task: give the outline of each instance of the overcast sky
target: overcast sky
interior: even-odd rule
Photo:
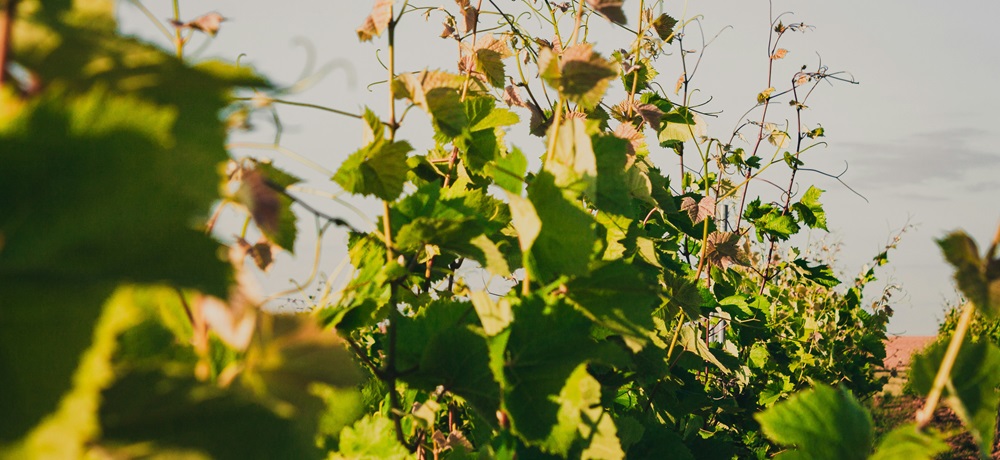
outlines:
[[[993,0],[958,0],[947,2],[888,0],[795,1],[774,0],[773,14],[790,12],[784,23],[804,22],[815,27],[805,34],[790,33],[781,40],[790,53],[776,68],[776,76],[785,81],[803,64],[812,69],[821,61],[832,70],[848,71],[860,84],[822,85],[810,100],[806,124],[824,126],[829,146],[812,150],[803,157],[808,167],[836,174],[848,167],[841,179],[865,198],[860,197],[838,182],[818,174],[801,174],[802,189],[812,183],[827,191],[822,198],[829,217],[831,234],[812,233],[809,239],[843,243],[836,268],[850,278],[902,228],[911,225],[872,292],[889,283],[900,284],[890,334],[933,335],[947,301],[955,299],[948,269],[932,240],[959,226],[986,245],[1000,221],[1000,150],[994,145],[1000,131],[1000,92],[995,83],[1000,71],[1000,32],[994,23],[1000,15],[1000,3]],[[385,114],[387,106],[384,86],[367,86],[386,77],[375,56],[386,57],[384,40],[359,44],[355,32],[370,10],[371,2],[362,0],[293,0],[285,2],[245,0],[180,2],[184,20],[215,10],[230,19],[212,42],[198,37],[188,51],[200,50],[192,59],[218,57],[233,60],[238,56],[281,85],[292,85],[309,69],[311,52],[315,70],[329,64],[333,70],[308,90],[285,97],[359,113],[365,105]],[[713,97],[706,110],[723,112],[708,120],[709,136],[726,138],[766,85],[766,46],[770,20],[768,2],[761,0],[691,0],[666,2],[665,11],[675,17],[700,15],[706,41],[719,34],[707,49],[693,84],[702,100]],[[278,107],[284,129],[281,145],[331,170],[361,145],[360,121],[309,109]],[[418,13],[405,17],[398,33],[398,72],[431,68],[454,69],[455,47],[439,38],[441,16],[435,12],[426,23]],[[304,280],[311,270],[316,233],[311,219],[302,219],[296,259],[284,255],[264,283],[270,292],[291,286],[287,279]],[[308,180],[307,186],[338,193],[324,173],[280,153],[237,148],[234,153],[263,155]],[[320,208],[346,217],[362,228],[378,216],[374,201],[352,199],[367,219],[325,198],[302,195]],[[124,0],[119,7],[123,30],[168,45],[136,7]],[[589,37],[604,55],[629,44],[630,36],[595,19]],[[324,240],[320,271],[331,274],[345,257],[343,232],[329,232]],[[426,117],[413,110],[399,135],[421,148],[428,132]],[[275,130],[265,117],[253,119],[257,131],[233,139],[240,142],[272,142]],[[659,83],[671,89],[681,71],[675,57],[661,60]],[[160,19],[172,16],[171,2],[144,0],[144,4]],[[529,152],[541,145],[537,138],[511,135],[508,140]],[[653,151],[653,161],[672,172],[673,153]],[[685,48],[700,48],[700,32],[690,25]],[[413,4],[455,8],[452,0],[414,0]],[[638,0],[624,2],[630,24],[634,25]],[[521,0],[494,0],[499,7],[516,11]],[[754,184],[750,194],[767,193],[766,185]],[[771,121],[782,123],[792,115],[787,111]],[[497,16],[483,16],[482,24],[496,23]]]

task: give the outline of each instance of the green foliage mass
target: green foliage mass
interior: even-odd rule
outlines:
[[[852,281],[843,284],[827,260],[795,248],[803,229],[827,230],[820,189],[810,186],[797,198],[798,172],[821,129],[779,128],[763,115],[773,100],[784,97],[799,121],[809,92],[765,90],[758,95],[760,118],[721,138],[710,137],[705,114],[692,101],[692,79],[683,73],[671,95],[657,82],[656,58],[687,59],[683,33],[689,21],[652,13],[660,2],[639,2],[634,44],[604,56],[587,39],[584,20],[626,25],[628,6],[619,1],[546,2],[536,14],[558,30],[534,30],[521,16],[505,15],[489,32],[477,7],[465,0],[437,9],[378,0],[357,34],[362,41],[387,40],[389,114],[357,114],[365,144],[346,156],[329,180],[347,192],[384,202],[378,231],[362,232],[297,200],[293,186],[301,181],[262,158],[229,157],[225,136],[250,113],[280,102],[280,92],[246,66],[184,60],[184,46],[194,33],[217,34],[219,18],[210,14],[185,22],[176,17],[175,55],[116,33],[110,1],[42,2],[24,0],[14,18],[11,62],[20,67],[0,89],[0,329],[0,456],[242,458],[770,458],[927,458],[943,448],[939,435],[920,426],[902,426],[875,447],[870,418],[859,402],[879,391],[890,292],[868,307],[862,302],[892,244]],[[247,258],[266,271],[278,250],[292,251],[297,238],[296,211],[347,231],[348,281],[309,298],[312,314],[270,315],[252,292]],[[939,348],[916,362],[915,386],[948,399],[984,445],[995,427],[997,373],[971,364],[1000,360],[996,347],[979,343],[954,356]],[[395,68],[396,25],[417,11],[444,15],[444,38],[461,42],[457,71]],[[961,288],[977,308],[993,316],[999,271],[994,246],[982,258],[969,238],[956,234],[941,241]],[[395,105],[426,111],[433,134],[426,152],[396,135],[405,116]],[[246,212],[245,228],[226,246],[212,236],[215,203]],[[787,176],[789,187],[777,200],[744,196],[768,169]],[[814,87],[834,75],[823,67],[792,74],[791,85]],[[785,54],[775,43],[786,33],[806,26],[774,24],[770,66]],[[514,147],[506,139],[514,129],[541,137],[539,145]],[[658,167],[664,153],[682,167],[677,177]],[[608,100],[608,88],[620,82],[626,97]],[[529,171],[529,156],[541,159],[540,169]],[[262,239],[246,241],[251,223]],[[242,87],[256,90],[254,97],[237,97]],[[489,273],[480,284],[469,273]]]

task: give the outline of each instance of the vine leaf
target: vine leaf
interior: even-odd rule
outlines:
[[[622,8],[623,0],[587,0],[587,4],[596,11],[611,21],[618,24],[625,24],[627,21],[624,12]]]
[[[584,121],[578,118],[571,118],[564,121],[558,130],[553,155],[543,166],[544,170],[550,172],[555,181],[556,186],[566,189],[576,194],[585,193],[589,196],[593,197],[597,196],[597,163],[591,139]]]
[[[987,280],[985,263],[980,257],[978,247],[975,241],[967,234],[961,231],[956,231],[937,241],[946,259],[955,269],[954,278],[960,291],[970,301],[986,314],[995,317],[1000,313],[1000,297],[992,298],[990,289],[997,290],[998,280]],[[991,267],[996,266],[996,261],[989,261]]]
[[[355,422],[352,426],[344,428],[340,434],[338,449],[331,457],[332,460],[342,460],[368,458],[373,458],[393,460],[405,460],[412,457],[406,447],[399,443],[395,436],[393,422],[386,416],[379,414],[370,414]]]
[[[925,433],[918,429],[915,424],[910,423],[897,427],[883,437],[876,449],[874,454],[868,460],[895,460],[899,459],[918,460],[932,460],[940,454],[950,450],[949,446],[938,432],[932,431]]]
[[[733,232],[720,232],[716,231],[709,235],[705,243],[706,247],[705,251],[705,255],[707,262],[724,270],[733,265],[747,265],[745,256],[740,249],[739,245],[740,239],[740,234]]]
[[[577,278],[567,283],[567,298],[598,325],[626,338],[626,343],[635,351],[641,350],[654,326],[651,315],[658,301],[658,296],[641,277],[639,270],[619,259],[595,269],[589,276]]]
[[[526,103],[523,99],[520,93],[519,89],[514,86],[508,84],[505,88],[503,96],[503,102],[507,104],[508,107],[516,106],[521,107],[527,107]]]
[[[119,379],[103,393],[100,411],[101,430],[103,438],[110,443],[153,443],[170,448],[194,449],[217,458],[280,457],[288,455],[298,458],[319,458],[320,454],[305,433],[300,432],[292,419],[280,416],[261,403],[235,392],[222,390],[214,385],[201,383],[192,378],[185,378],[146,370],[132,372]],[[233,443],[232,439],[241,439],[240,443]]]
[[[678,21],[669,15],[664,13],[657,17],[652,24],[654,29],[661,40],[664,40],[668,43],[672,43],[674,36],[674,29]]]
[[[601,384],[587,372],[587,364],[580,364],[573,370],[556,399],[559,406],[557,417],[558,422],[542,445],[543,450],[565,456],[569,454],[574,444],[582,440],[587,440],[587,446],[580,458],[623,459],[624,455],[617,434],[617,429],[610,415],[604,411],[601,401]]]
[[[847,460],[865,460],[871,451],[873,440],[873,432],[871,416],[845,388],[835,389],[822,384],[812,389],[799,392],[755,416],[765,435],[773,441],[790,448],[776,457],[782,459]]]
[[[406,159],[408,153],[413,150],[409,143],[405,141],[388,142],[384,137],[379,136],[366,146],[351,154],[341,165],[332,178],[336,182],[348,192],[367,196],[373,195],[383,200],[394,201],[402,192],[408,170]],[[382,128],[378,128],[371,130],[377,134],[382,134]]]
[[[596,240],[595,223],[592,216],[564,197],[563,192],[556,184],[553,176],[543,170],[528,187],[528,197],[541,225],[540,230],[531,245],[524,264],[534,277],[547,283],[562,275],[586,275],[589,270],[588,266]],[[517,227],[518,220],[515,216],[514,222]]]
[[[704,136],[706,132],[706,127],[704,121],[696,114],[683,107],[675,107],[674,109],[664,114],[662,118],[662,123],[658,135],[658,139],[662,147],[676,148],[680,144],[687,141],[696,139]]]
[[[593,45],[589,43],[579,43],[564,50],[561,60],[555,52],[548,48],[542,48],[538,61],[540,76],[550,85],[571,101],[580,105],[581,109],[591,109],[597,106],[608,87],[610,80],[618,75],[618,69],[617,65],[603,58],[597,53],[593,51]]]
[[[365,21],[356,31],[360,41],[364,42],[371,41],[374,37],[379,36],[387,29],[389,24],[392,19],[392,12],[393,0],[375,0],[371,13],[366,17]]]
[[[500,404],[500,388],[490,367],[490,355],[485,336],[474,327],[476,316],[467,314],[475,306],[468,303],[445,300],[437,300],[427,305],[414,317],[400,322],[398,326],[398,349],[397,366],[402,369],[415,369],[401,378],[415,387],[433,391],[439,386],[467,400],[484,419],[491,420]]]
[[[460,71],[474,71],[473,75],[487,82],[497,88],[503,88],[505,81],[505,68],[503,60],[513,55],[505,40],[498,40],[491,34],[486,34],[478,39],[470,54],[466,55],[460,63],[459,67]]]
[[[287,187],[299,182],[301,179],[284,172],[267,163],[257,163],[254,168],[243,170],[241,186],[236,193],[237,200],[248,208],[254,221],[267,238],[273,243],[289,252],[294,254],[294,245],[297,233],[295,213],[290,209],[293,202],[290,197],[282,193]]]
[[[580,366],[591,361],[612,362],[622,358],[620,351],[605,343],[595,342],[590,335],[591,321],[570,306],[558,300],[548,305],[541,297],[528,297],[513,306],[514,321],[507,330],[491,338],[491,365],[497,381],[501,382],[503,407],[510,420],[512,431],[532,445],[545,445],[549,451],[562,451],[568,443],[580,438],[579,434],[567,434],[575,439],[551,438],[560,423],[561,402],[558,398]]]
[[[714,197],[706,196],[697,201],[691,197],[683,197],[681,204],[681,210],[687,213],[692,222],[696,224],[706,219],[714,218],[716,210],[716,201]]]
[[[513,319],[513,315],[511,307],[510,300],[506,298],[501,298],[495,301],[491,298],[490,294],[484,291],[472,291],[469,296],[486,334],[490,336],[496,335],[502,331],[510,324]]]
[[[475,29],[478,19],[479,12],[475,7],[471,5],[469,0],[455,0],[462,12],[463,24],[463,30],[465,34]]]
[[[1000,383],[1000,348],[988,341],[973,342],[965,337],[949,377],[943,396],[971,433],[979,447],[983,458],[990,458],[995,433],[997,412],[1000,395],[994,390]],[[949,340],[935,342],[929,349],[913,358],[910,374],[910,381],[914,389],[925,396],[931,389],[938,370],[948,347]]]
[[[811,228],[818,228],[828,231],[826,214],[819,200],[819,198],[824,191],[811,185],[799,202],[793,204],[792,209],[797,212],[801,221]]]

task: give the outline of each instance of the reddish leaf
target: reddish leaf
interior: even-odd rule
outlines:
[[[509,107],[513,106],[526,107],[528,106],[522,98],[518,89],[512,85],[508,85],[505,89],[503,96],[503,100]]]
[[[696,224],[707,218],[714,218],[716,207],[716,202],[714,198],[709,196],[703,198],[697,202],[692,197],[685,197],[682,201],[681,210],[687,213],[692,222],[696,223]]]
[[[627,21],[624,12],[622,8],[623,0],[587,0],[587,4],[593,9],[611,21],[620,24],[625,24]]]
[[[363,42],[371,41],[375,36],[379,36],[387,29],[392,17],[392,12],[393,0],[376,0],[371,13],[357,30],[358,38]]]

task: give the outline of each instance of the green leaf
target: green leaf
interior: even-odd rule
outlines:
[[[658,296],[641,277],[637,269],[621,260],[600,266],[587,277],[577,278],[567,283],[567,297],[592,320],[600,326],[624,336],[638,348],[645,344],[647,337],[654,327],[651,315],[658,301]]]
[[[831,267],[825,264],[819,264],[811,267],[806,260],[801,259],[797,259],[792,262],[805,274],[805,278],[822,286],[830,288],[836,287],[840,284],[840,280],[836,278]]]
[[[989,458],[993,444],[998,406],[1000,396],[995,389],[1000,385],[1000,349],[990,341],[971,342],[966,336],[949,377],[949,383],[942,394],[945,399],[969,430],[980,448],[983,458]],[[938,341],[922,353],[914,356],[911,364],[910,381],[913,389],[925,396],[931,389],[938,370],[948,347],[950,341]]]
[[[990,286],[985,274],[985,265],[980,257],[977,245],[973,239],[962,231],[956,231],[937,241],[943,252],[946,259],[955,269],[954,278],[959,289],[966,298],[988,315],[995,317],[1000,313],[1000,305],[995,305],[990,296]],[[1000,304],[1000,298],[996,302]]]
[[[825,211],[819,201],[819,197],[824,191],[811,185],[799,202],[792,205],[792,209],[796,211],[799,215],[799,219],[811,228],[818,228],[828,231]]]
[[[673,31],[678,21],[667,14],[661,14],[652,23],[654,29],[661,40],[664,40],[668,43],[672,43],[674,36]]]
[[[441,87],[428,90],[425,96],[428,109],[437,132],[450,139],[459,136],[469,125],[469,119],[458,91],[452,88]]]
[[[872,419],[868,413],[845,388],[837,389],[820,385],[812,389],[800,391],[786,400],[755,416],[766,436],[774,442],[789,448],[777,457],[782,459],[845,460],[865,460],[872,451],[873,437]]]
[[[626,152],[627,141],[613,136],[593,136],[592,141],[592,146],[596,161],[597,178],[595,199],[597,207],[603,211],[630,217],[634,215],[635,211],[631,200],[629,180],[626,171],[628,160]]]
[[[684,350],[697,356],[707,363],[712,365],[719,369],[724,374],[729,374],[731,371],[715,357],[708,345],[702,340],[699,328],[696,324],[681,326],[679,344]]]
[[[338,452],[332,454],[331,458],[335,460],[354,460],[371,459],[404,460],[413,458],[407,449],[396,440],[393,423],[387,416],[376,415],[367,415],[352,426],[346,428],[341,432]]]
[[[883,437],[874,454],[868,460],[932,460],[942,453],[948,451],[950,447],[939,433],[933,431],[929,433],[918,430],[915,424],[905,424],[894,429]]]
[[[514,321],[506,332],[491,338],[492,367],[503,390],[503,404],[514,432],[530,443],[545,443],[559,421],[560,404],[556,400],[573,373],[582,364],[592,361],[608,361],[619,356],[606,344],[599,344],[590,337],[591,321],[561,301],[547,306],[541,298],[531,297],[522,300],[522,304],[514,305]]]
[[[63,38],[39,23],[24,21],[25,29],[19,28],[14,51],[18,64],[46,82],[43,91],[29,100],[15,102],[7,91],[0,92],[0,105],[6,109],[0,120],[0,194],[0,234],[5,239],[0,257],[0,284],[4,290],[0,335],[5,354],[20,350],[15,357],[0,356],[0,379],[17,378],[0,397],[0,407],[16,407],[0,432],[0,439],[14,439],[51,410],[70,385],[70,378],[83,351],[91,342],[91,332],[102,303],[118,282],[166,282],[224,296],[228,285],[228,265],[216,255],[219,245],[203,233],[190,228],[192,220],[204,216],[217,194],[217,166],[226,159],[225,134],[217,113],[226,105],[230,84],[222,77],[182,66],[177,60],[133,40],[114,38],[105,29],[82,32],[57,26]],[[88,64],[98,61],[108,64],[97,69]],[[94,72],[81,73],[80,68],[95,68]]]
[[[573,203],[566,200],[561,189],[556,186],[554,176],[542,170],[528,187],[529,199],[541,224],[540,230],[530,245],[530,261],[526,258],[526,266],[535,278],[545,282],[550,281],[561,275],[585,275],[588,271],[588,266],[596,240],[595,223],[592,217]],[[520,231],[516,217],[515,226]]]
[[[494,302],[490,295],[484,291],[472,291],[469,296],[486,334],[490,336],[496,335],[507,327],[513,319],[513,315],[509,299],[503,297]]]
[[[398,326],[398,349],[397,366],[402,369],[414,369],[401,378],[415,387],[433,391],[439,386],[466,399],[486,420],[491,420],[500,404],[500,389],[489,366],[490,356],[485,337],[474,331],[471,322],[476,317],[468,314],[475,307],[471,304],[440,300],[427,305],[413,318],[401,321]]]
[[[402,192],[408,169],[406,158],[407,154],[413,149],[408,142],[400,141],[389,143],[379,139],[350,155],[341,165],[332,179],[350,193],[368,196],[373,195],[385,201],[394,201]]]
[[[523,191],[525,182],[524,179],[528,164],[527,160],[523,153],[516,147],[510,151],[505,153],[494,159],[494,162],[486,165],[485,170],[486,174],[492,178],[495,184],[510,193],[519,194]]]
[[[100,410],[101,429],[104,441],[113,444],[130,444],[151,443],[156,446],[194,449],[218,459],[238,459],[256,457],[269,457],[320,458],[320,454],[313,445],[309,434],[297,431],[294,421],[278,415],[260,403],[235,391],[225,391],[214,385],[201,383],[189,377],[180,377],[153,371],[136,371],[123,376],[111,387],[102,393],[102,404]]]
[[[680,143],[696,139],[705,135],[706,129],[704,121],[698,116],[684,107],[676,107],[672,110],[664,114],[661,120],[661,127],[657,137],[661,146],[673,148]]]
[[[570,191],[570,195],[574,197],[581,193],[585,193],[589,196],[593,197],[597,196],[597,163],[590,136],[583,120],[575,117],[564,121],[558,130],[553,155],[544,162],[543,170],[551,173],[557,187]]]
[[[601,385],[587,372],[585,364],[580,364],[571,374],[556,399],[559,406],[557,417],[558,422],[546,440],[541,443],[541,448],[545,451],[567,457],[575,443],[586,446],[580,458],[621,459],[625,457],[617,436],[617,429],[610,415],[606,413],[601,405]]]

